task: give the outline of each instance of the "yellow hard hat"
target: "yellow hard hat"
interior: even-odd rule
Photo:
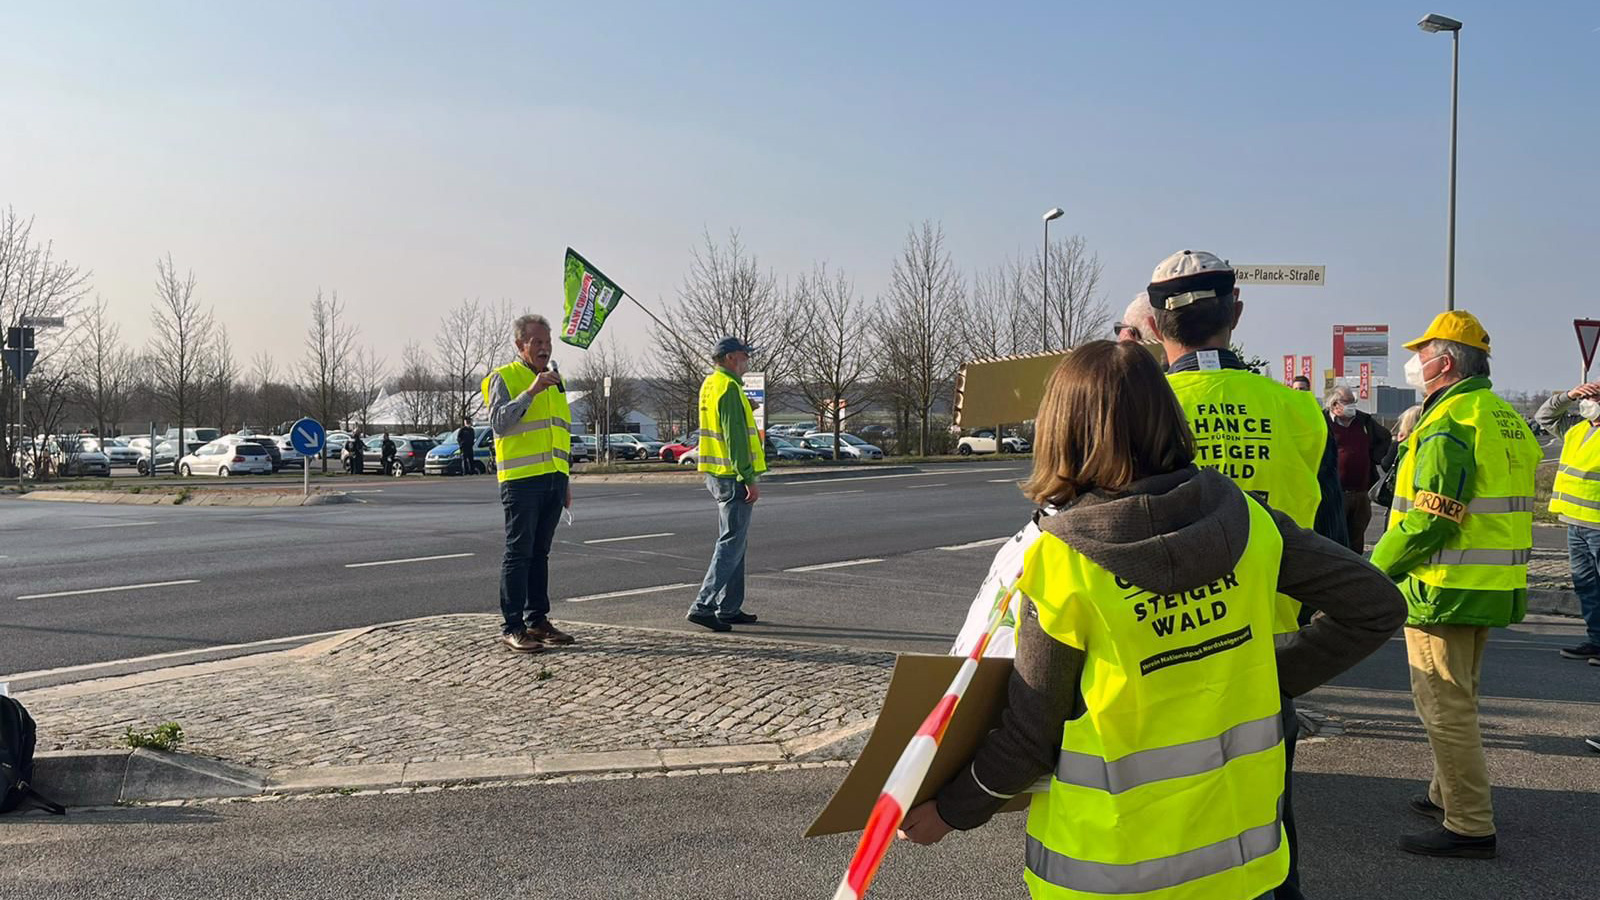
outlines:
[[[1414,351],[1427,342],[1434,340],[1447,340],[1480,349],[1486,353],[1490,353],[1490,337],[1477,318],[1469,312],[1454,310],[1438,314],[1422,336],[1404,344],[1404,348]]]

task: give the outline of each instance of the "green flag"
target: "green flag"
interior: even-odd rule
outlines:
[[[560,335],[562,342],[587,349],[599,333],[607,317],[623,298],[625,292],[569,246],[566,252],[564,271],[564,291],[565,295],[564,320]]]

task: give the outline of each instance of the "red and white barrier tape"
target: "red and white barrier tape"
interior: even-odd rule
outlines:
[[[976,673],[979,662],[1005,617],[1017,588],[1012,584],[991,613],[985,634],[968,655],[942,698],[926,718],[906,747],[891,773],[873,809],[845,874],[834,895],[834,900],[862,900],[894,839],[897,830],[923,782],[957,706]]]

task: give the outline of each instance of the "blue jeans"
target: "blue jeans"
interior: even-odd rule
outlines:
[[[565,502],[568,477],[557,473],[501,482],[500,491],[505,520],[506,546],[500,581],[500,603],[503,616],[503,633],[511,634],[542,623],[547,619],[550,609],[548,586],[548,556]]]
[[[1600,529],[1569,525],[1568,530],[1569,558],[1574,589],[1579,598],[1580,610],[1587,627],[1587,642],[1600,645]]]
[[[739,615],[745,595],[745,560],[748,531],[754,506],[746,501],[746,487],[731,476],[717,476],[706,474],[706,487],[719,505],[719,532],[708,569],[696,600],[690,610],[691,614],[714,614],[721,619],[731,620]]]

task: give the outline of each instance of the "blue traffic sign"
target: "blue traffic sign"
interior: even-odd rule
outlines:
[[[306,456],[316,456],[321,452],[326,443],[326,435],[324,427],[314,419],[304,417],[293,425],[290,432],[290,441],[295,450]]]

